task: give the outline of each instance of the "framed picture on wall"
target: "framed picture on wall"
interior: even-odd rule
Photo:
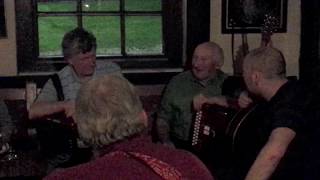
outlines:
[[[266,17],[271,17],[276,20],[275,27],[273,26],[274,32],[286,32],[287,20],[287,0],[222,0],[222,33],[260,33],[263,25],[265,21]]]
[[[4,4],[4,0],[0,0],[0,39],[1,37],[5,37],[7,36],[6,25],[5,17]]]

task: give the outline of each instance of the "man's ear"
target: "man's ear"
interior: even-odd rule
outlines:
[[[148,126],[148,117],[144,109],[143,111],[141,111],[139,115],[145,126]]]
[[[260,81],[262,73],[261,75],[261,73],[257,71],[253,71],[251,75],[252,81],[255,85],[258,85],[259,80]]]
[[[71,58],[67,59],[66,58],[66,62],[71,65],[73,65],[73,59]]]

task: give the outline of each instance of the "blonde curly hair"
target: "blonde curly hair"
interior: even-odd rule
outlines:
[[[136,134],[144,130],[146,126],[142,118],[141,113],[144,111],[140,100],[133,86],[129,81],[122,77],[114,75],[107,75],[101,77],[95,78],[89,81],[81,87],[76,99],[76,103],[75,120],[77,124],[80,137],[87,143],[95,147],[100,147]]]

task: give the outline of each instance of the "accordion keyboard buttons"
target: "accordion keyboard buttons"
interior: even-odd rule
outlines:
[[[196,113],[196,119],[195,121],[193,134],[192,141],[192,146],[196,145],[197,144],[198,144],[199,137],[200,127],[200,123],[202,116],[202,111],[200,111]]]

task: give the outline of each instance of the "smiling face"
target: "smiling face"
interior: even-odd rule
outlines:
[[[64,35],[61,45],[64,58],[74,70],[78,77],[78,78],[82,79],[83,78],[92,76],[95,70],[96,64],[96,49],[97,47],[96,40],[95,36],[91,33],[82,28],[75,28]]]
[[[216,50],[215,52],[213,48],[206,45],[201,44],[195,49],[192,60],[192,72],[196,79],[197,78],[199,80],[205,80],[214,75],[215,75],[217,69],[216,62],[215,64],[216,60],[215,58],[219,57],[214,53],[218,52]]]
[[[69,64],[72,66],[79,78],[88,77],[88,76],[92,76],[95,70],[96,64],[96,54],[95,50],[91,50],[91,51],[84,53],[80,53],[76,55],[75,55],[68,60]]]

